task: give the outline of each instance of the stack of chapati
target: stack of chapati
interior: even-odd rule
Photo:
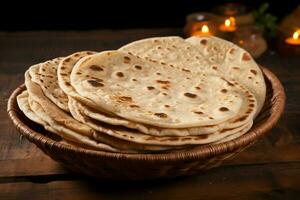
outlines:
[[[254,118],[261,109],[264,103],[266,88],[262,72],[250,55],[242,49],[231,43],[215,37],[192,37],[185,40],[179,37],[160,37],[140,40],[126,45],[117,50],[100,52],[100,53],[87,51],[75,53],[66,57],[61,57],[32,66],[25,73],[26,90],[17,97],[19,107],[29,119],[44,126],[46,130],[61,136],[65,142],[83,147],[113,152],[122,152],[133,153],[169,151],[201,145],[223,142],[234,139],[244,134],[251,128]]]

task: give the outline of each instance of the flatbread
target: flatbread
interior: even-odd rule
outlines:
[[[251,56],[246,51],[234,44],[225,40],[211,36],[211,37],[194,36],[186,39],[186,40],[176,36],[169,37],[161,37],[151,38],[135,41],[124,46],[118,50],[128,52],[131,54],[160,63],[166,63],[171,64],[175,67],[187,70],[189,70],[194,73],[204,73],[224,76],[225,78],[229,80],[233,79],[238,81],[250,90],[255,96],[258,102],[258,108],[256,111],[256,116],[263,105],[266,92],[266,87],[262,73],[259,67]]]
[[[223,129],[225,130],[215,132],[211,134],[202,135],[194,136],[155,136],[143,134],[138,131],[125,128],[122,126],[116,126],[107,124],[90,118],[84,115],[80,112],[76,106],[73,107],[71,103],[70,109],[74,118],[83,123],[88,125],[94,129],[100,131],[100,132],[122,140],[128,141],[132,143],[138,143],[146,145],[176,146],[193,145],[206,144],[214,142],[222,139],[228,136],[244,130],[249,131],[244,128],[248,127],[251,128],[253,122],[251,121],[239,127],[232,129]],[[71,102],[71,100],[68,101]]]
[[[213,36],[205,37],[194,36],[185,40],[189,43],[195,46],[200,51],[201,55],[208,58],[211,66],[215,66],[219,72],[228,78],[236,80],[248,88],[255,96],[257,100],[258,104],[258,108],[256,114],[260,111],[264,103],[266,94],[266,87],[262,71],[248,52],[234,44],[230,42]]]
[[[247,89],[235,82],[231,83],[222,77],[216,76],[208,76],[204,74],[197,74],[177,69],[167,65],[162,66],[159,64],[136,57],[123,52],[113,51],[109,51],[86,57],[80,60],[74,68],[71,74],[71,84],[79,94],[94,101],[98,106],[128,120],[165,128],[182,128],[212,125],[216,125],[238,116],[235,121],[242,123],[251,118],[256,108],[256,101],[254,97]]]
[[[56,72],[58,64],[62,59],[63,58],[55,58],[57,59],[50,60],[31,67],[30,66],[29,73],[32,78],[32,80],[40,86],[45,96],[49,98],[52,102],[60,108],[67,112],[69,111],[68,106],[68,99],[64,92],[59,88],[57,78]]]

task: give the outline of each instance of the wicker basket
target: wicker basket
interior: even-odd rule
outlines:
[[[8,112],[9,116],[20,133],[36,145],[53,159],[60,162],[71,170],[99,178],[112,179],[128,179],[133,180],[150,179],[171,177],[195,174],[208,169],[218,166],[224,161],[231,158],[255,142],[260,137],[266,134],[275,124],[284,110],[285,102],[285,95],[284,90],[280,82],[273,73],[263,67],[267,89],[267,95],[265,104],[260,114],[256,119],[253,126],[249,132],[238,138],[228,142],[217,144],[201,146],[191,149],[183,150],[171,153],[147,154],[130,154],[114,153],[90,150],[79,147],[67,145],[57,141],[52,137],[40,126],[32,122],[26,118],[17,106],[16,97],[19,94],[25,89],[24,85],[17,88],[10,97],[8,103]]]

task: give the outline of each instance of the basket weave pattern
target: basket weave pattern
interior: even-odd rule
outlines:
[[[177,151],[170,153],[148,154],[126,154],[89,150],[79,147],[67,145],[57,141],[48,136],[43,129],[27,119],[19,109],[15,97],[25,89],[24,85],[17,88],[10,97],[8,103],[8,113],[18,131],[42,150],[53,159],[62,163],[69,169],[95,177],[109,179],[129,179],[133,180],[150,179],[171,177],[195,174],[208,169],[219,166],[222,162],[231,158],[254,143],[260,137],[267,133],[276,123],[284,110],[285,100],[285,95],[284,90],[280,82],[273,73],[262,67],[264,74],[267,87],[267,95],[264,107],[259,115],[255,120],[254,124],[250,131],[244,135],[234,140],[223,143],[200,146],[195,148]]]

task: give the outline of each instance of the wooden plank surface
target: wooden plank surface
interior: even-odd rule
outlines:
[[[285,112],[278,124],[268,135],[260,140],[254,145],[223,166],[198,176],[168,180],[161,180],[148,182],[130,183],[107,182],[91,180],[81,176],[73,174],[66,170],[58,163],[45,156],[40,150],[19,135],[8,118],[6,112],[6,101],[12,90],[24,81],[23,76],[24,71],[31,65],[54,57],[67,55],[75,51],[84,50],[100,50],[114,49],[128,42],[145,37],[169,35],[178,35],[182,31],[177,29],[153,29],[123,30],[114,31],[110,30],[78,32],[18,32],[12,33],[0,32],[0,152],[0,199],[21,199],[28,196],[33,199],[42,199],[46,198],[61,199],[138,199],[142,197],[146,199],[197,199],[204,198],[209,199],[224,198],[247,199],[293,199],[300,195],[300,98],[300,58],[292,58],[282,57],[270,51],[257,61],[270,68],[281,80],[287,93],[287,103]]]

